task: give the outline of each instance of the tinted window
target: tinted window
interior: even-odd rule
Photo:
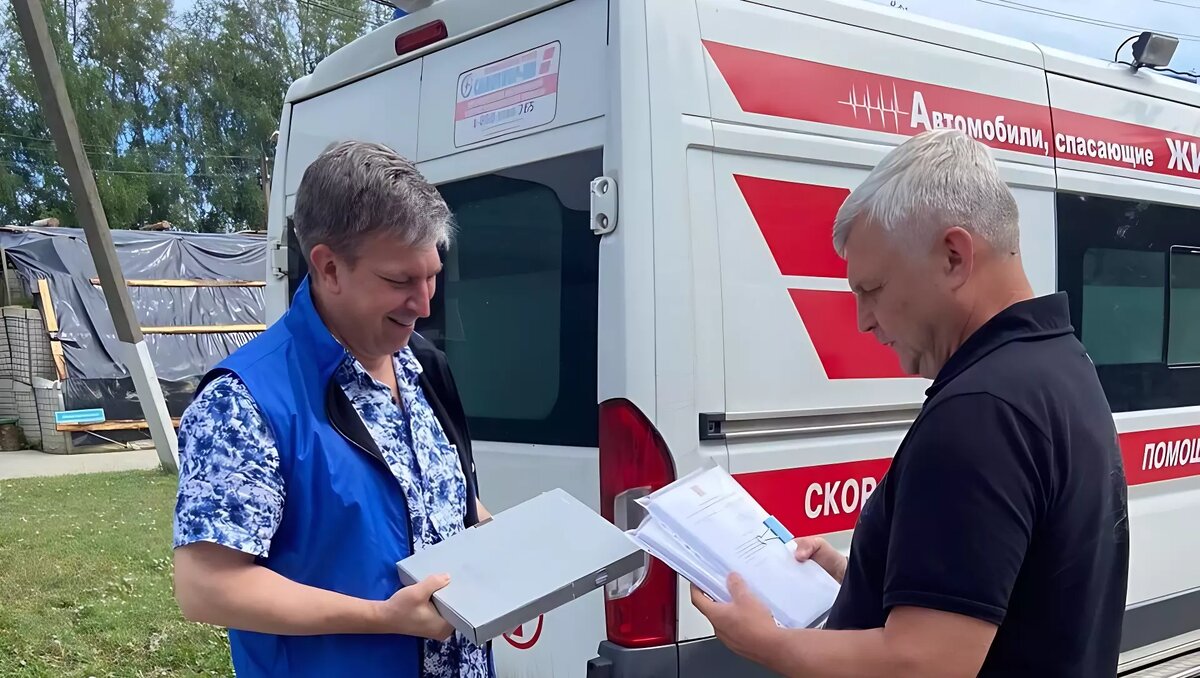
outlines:
[[[1173,365],[1200,365],[1200,249],[1187,247],[1174,247],[1170,255],[1170,290],[1168,352],[1168,364]]]
[[[473,439],[578,446],[597,445],[596,342],[598,238],[589,230],[589,181],[601,173],[601,154],[598,150],[550,160],[439,186],[455,216],[459,233],[446,255],[431,317],[417,328],[447,353],[469,420]]]
[[[1180,366],[1200,363],[1200,255],[1194,247],[1200,246],[1200,210],[1167,205],[1072,194],[1059,194],[1057,200],[1059,288],[1069,293],[1073,325],[1095,363],[1113,411],[1124,411],[1200,405],[1200,371]]]
[[[1090,247],[1083,253],[1082,283],[1082,338],[1094,362],[1099,365],[1152,363],[1160,361],[1162,352],[1163,312],[1164,257],[1163,253]]]

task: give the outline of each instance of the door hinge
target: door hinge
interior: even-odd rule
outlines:
[[[590,200],[591,230],[597,235],[605,235],[614,231],[618,221],[618,188],[615,180],[605,175],[592,180],[590,188]]]
[[[281,239],[272,242],[270,250],[272,273],[278,278],[286,278],[289,270],[288,251],[285,241]]]

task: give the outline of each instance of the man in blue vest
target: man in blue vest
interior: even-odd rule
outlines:
[[[306,169],[296,197],[294,226],[310,269],[286,315],[204,377],[179,429],[180,479],[174,525],[176,599],[187,619],[228,627],[233,665],[239,676],[368,676],[489,678],[495,673],[489,648],[472,645],[441,618],[429,598],[450,581],[441,575],[401,589],[395,564],[411,553],[452,536],[489,515],[480,503],[465,414],[444,355],[413,330],[418,319],[428,316],[440,263],[439,249],[449,245],[453,218],[443,199],[408,160],[377,144],[344,141],[328,148]]]

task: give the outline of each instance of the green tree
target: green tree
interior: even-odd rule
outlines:
[[[262,159],[271,154],[270,137],[276,128],[286,87],[339,47],[388,20],[391,11],[370,0],[200,0],[184,15],[171,14],[171,0],[43,0],[53,38],[111,227],[128,228],[165,218],[183,229],[217,232],[263,226],[265,213],[260,172]],[[0,222],[20,223],[55,215],[67,226],[75,223],[70,197],[38,106],[38,96],[10,6],[0,24],[0,144]]]
[[[82,141],[96,175],[98,188],[112,227],[131,227],[145,222],[161,209],[150,196],[148,186],[157,173],[155,149],[146,139],[154,137],[155,121],[149,117],[145,101],[157,89],[156,49],[147,38],[168,33],[168,0],[114,3],[44,2],[53,42],[72,98]],[[0,139],[12,155],[8,160],[20,177],[5,184],[7,190],[0,194],[0,209],[14,221],[28,221],[46,216],[56,216],[67,226],[75,223],[71,200],[41,113],[38,93],[10,7],[3,32],[7,57],[4,71],[2,96],[10,133]]]
[[[15,12],[10,3],[6,9],[0,33],[0,52],[5,58],[0,79],[0,144],[8,174],[0,182],[6,189],[0,195],[0,221],[24,223],[43,216],[56,216],[68,223],[72,223],[62,171],[54,164],[53,148],[37,104],[37,88],[28,64],[24,45],[16,28]],[[52,39],[69,90],[85,96],[96,89],[93,74],[79,66],[73,42],[79,38],[67,18],[66,6],[49,1],[45,6]],[[81,131],[87,129],[90,118],[85,111],[79,111]]]

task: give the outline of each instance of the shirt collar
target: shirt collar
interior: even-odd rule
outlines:
[[[1070,321],[1067,294],[1061,292],[1015,303],[991,319],[970,336],[945,364],[925,394],[931,397],[940,391],[951,381],[971,366],[1000,347],[1016,341],[1028,341],[1061,336],[1075,332]]]
[[[410,348],[406,346],[393,355],[393,368],[401,385],[413,386],[417,383],[422,372],[422,367]],[[345,378],[356,380],[366,387],[387,389],[387,387],[370,375],[364,366],[348,350],[343,347],[342,365],[344,369],[343,373]]]

